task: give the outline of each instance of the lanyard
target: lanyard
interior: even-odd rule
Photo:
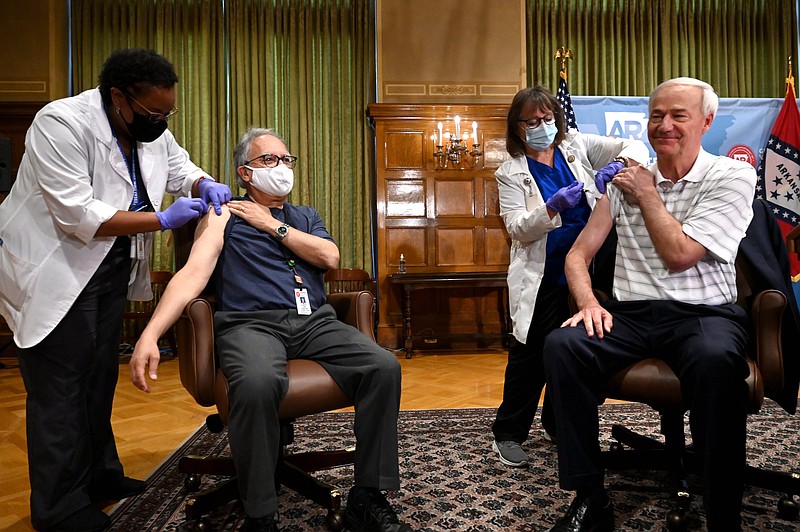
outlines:
[[[132,147],[131,161],[129,162],[123,150],[120,141],[115,137],[118,147],[128,169],[130,178],[133,186],[133,196],[129,210],[137,210],[140,206],[136,173],[137,159],[138,161],[136,144],[134,143]]]
[[[303,288],[303,281],[301,276],[297,273],[296,266],[296,260],[291,256],[287,253],[287,248],[278,240],[278,246],[287,263],[287,264],[293,275],[298,288]],[[288,224],[288,217],[287,212],[283,209],[283,214],[284,220],[280,220]]]
[[[287,254],[285,246],[284,246],[278,241],[278,245],[285,260],[289,268],[293,274],[295,282],[300,289],[303,285],[302,277],[297,273],[296,268],[296,260],[292,257]]]
[[[287,248],[274,237],[270,237],[275,240],[286,262],[286,263],[293,275],[298,288],[303,288],[303,281],[301,276],[297,272],[296,267],[297,263],[296,259],[287,253]],[[288,218],[288,213],[284,210],[282,210],[284,219],[282,220],[274,215],[275,218],[285,223],[289,223]],[[247,195],[243,199],[250,201],[254,201]]]
[[[295,281],[300,289],[303,284],[301,276],[297,272],[295,267],[297,262],[293,259],[287,257],[287,263],[294,276]],[[285,258],[287,256],[284,254]]]
[[[111,131],[120,152],[122,156],[129,174],[133,188],[133,197],[128,210],[135,211],[139,211],[146,207],[145,201],[140,203],[137,183],[136,168],[138,160],[137,153],[137,146],[135,140],[132,145],[131,161],[129,161],[109,119],[109,124],[111,127]]]

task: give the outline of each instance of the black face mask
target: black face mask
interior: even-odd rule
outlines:
[[[167,121],[163,120],[155,123],[151,122],[148,116],[133,112],[133,122],[128,122],[123,119],[130,134],[134,140],[145,143],[152,142],[161,136],[168,127]]]

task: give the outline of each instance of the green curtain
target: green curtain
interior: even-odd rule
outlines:
[[[573,60],[567,62],[569,88],[573,95],[646,96],[660,81],[679,76],[692,76],[709,82],[722,97],[784,97],[788,56],[797,57],[796,0],[527,0],[527,26],[529,83],[540,83],[555,89],[560,62],[554,59],[555,50],[563,46],[573,51]]]
[[[169,120],[170,129],[179,143],[187,149],[193,161],[219,181],[227,182],[226,153],[226,121],[214,117],[225,117],[226,90],[224,49],[219,45],[223,31],[222,4],[217,0],[72,0],[73,40],[73,89],[75,93],[97,86],[98,75],[106,58],[115,49],[137,47],[150,48],[172,61],[179,78],[176,103],[181,111]],[[151,259],[153,270],[174,270],[171,232],[157,233]],[[166,195],[164,208],[172,203],[172,196]]]
[[[365,0],[72,0],[74,91],[95,87],[104,59],[115,49],[125,47],[150,47],[174,63],[179,77],[177,106],[182,110],[170,122],[170,129],[198,165],[238,193],[231,155],[240,134],[251,125],[275,128],[286,140],[290,151],[301,159],[295,170],[295,185],[289,201],[316,207],[341,249],[341,266],[371,270],[371,137],[366,116],[366,106],[375,99],[374,2]],[[152,260],[154,269],[174,269],[170,233],[158,234]]]
[[[340,247],[342,266],[372,270],[371,230],[371,136],[366,115],[367,103],[375,101],[375,81],[373,9],[370,1],[335,0],[321,1],[275,0],[269,1],[245,0],[230,3],[228,20],[230,51],[231,107],[230,120],[232,132],[238,137],[250,125],[273,127],[285,138],[290,151],[300,158],[295,170],[296,185],[289,199],[294,203],[315,206]]]
[[[236,190],[231,154],[239,135],[250,125],[273,127],[286,138],[289,149],[300,158],[291,202],[317,207],[341,249],[341,266],[371,269],[372,142],[365,114],[367,104],[375,100],[375,59],[374,0],[72,0],[74,91],[93,87],[105,57],[115,48],[137,46],[152,48],[174,62],[180,78],[178,100],[181,111],[170,123],[171,131],[201,167]],[[527,0],[528,80],[555,87],[559,64],[552,56],[561,45],[571,49],[575,58],[568,63],[570,90],[575,95],[646,95],[662,80],[685,74],[709,81],[723,97],[783,97],[787,56],[797,54],[795,0]],[[173,269],[169,233],[159,236],[152,260],[154,269]]]

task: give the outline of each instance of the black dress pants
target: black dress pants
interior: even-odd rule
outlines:
[[[394,354],[379,346],[355,328],[337,320],[334,308],[325,304],[308,316],[299,316],[296,310],[236,311],[219,311],[215,313],[216,346],[221,366],[229,384],[228,435],[237,472],[239,490],[246,514],[251,518],[274,514],[278,508],[274,477],[280,450],[280,433],[279,404],[288,391],[287,360],[300,358],[318,361],[347,395],[353,398],[355,410],[354,430],[356,441],[354,472],[356,486],[392,490],[400,488],[397,426],[401,387],[401,367]]]
[[[539,289],[525,345],[515,341],[509,351],[505,376],[502,402],[498,409],[492,428],[496,441],[514,441],[522,444],[528,437],[538,405],[542,390],[545,384],[545,375],[542,355],[545,337],[553,330],[557,328],[569,317],[568,298],[568,289],[566,285],[559,285],[542,282]],[[542,425],[548,433],[555,435],[557,431],[555,424],[551,401],[546,393],[541,415]]]
[[[31,495],[31,522],[36,529],[49,528],[71,514],[91,504],[90,489],[100,487],[123,475],[123,469],[118,456],[111,424],[112,403],[119,372],[118,350],[122,317],[125,307],[130,265],[130,240],[118,237],[114,246],[62,320],[46,338],[31,348],[19,350],[20,368],[27,394],[26,407],[26,427]]]
[[[749,372],[744,356],[747,338],[745,310],[736,305],[712,306],[663,301],[609,302],[606,306],[613,316],[613,329],[602,338],[589,337],[582,325],[554,330],[545,341],[544,363],[556,415],[560,486],[567,490],[590,490],[604,486],[598,438],[598,404],[603,403],[603,385],[611,375],[643,358],[657,357],[666,361],[680,378],[682,395],[690,410],[690,426],[694,445],[703,463],[708,530],[739,531],[745,459],[747,390],[745,380]]]

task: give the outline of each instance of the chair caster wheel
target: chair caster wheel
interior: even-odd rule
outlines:
[[[781,498],[778,503],[778,514],[780,518],[787,520],[795,520],[800,514],[800,506],[793,496],[788,495]]]
[[[672,532],[678,532],[686,530],[685,516],[683,512],[673,509],[668,512],[666,519],[666,525],[668,530]]]
[[[619,442],[612,442],[610,445],[610,451],[613,452],[620,452],[624,450],[624,446]]]
[[[199,519],[201,520],[196,520],[185,522],[181,530],[186,530],[190,532],[212,532],[212,528],[209,524],[205,519]]]
[[[190,474],[185,476],[184,482],[184,486],[188,492],[195,492],[199,490],[201,484],[202,476],[197,474]]]
[[[329,530],[333,532],[340,532],[344,527],[344,521],[343,516],[341,512],[329,511],[326,517],[326,525]]]

